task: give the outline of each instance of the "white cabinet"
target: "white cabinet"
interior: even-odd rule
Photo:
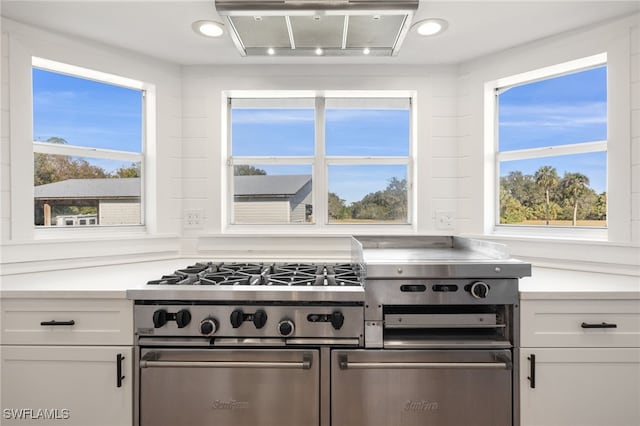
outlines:
[[[28,425],[61,424],[72,426],[131,426],[133,422],[133,325],[132,302],[127,300],[81,299],[3,299],[0,314],[0,334],[2,341],[0,348],[1,404],[0,425]]]
[[[69,346],[3,346],[1,356],[2,382],[1,386],[2,402],[2,425],[27,425],[62,424],[70,426],[115,426],[132,424],[132,369],[133,351],[131,347]]]
[[[640,426],[640,300],[523,300],[521,304],[521,341],[520,364],[521,426]]]
[[[617,348],[611,349],[539,348],[533,349],[527,348],[521,350],[521,361],[522,370],[520,379],[521,395],[521,412],[522,426],[640,426],[640,349]],[[535,362],[535,372],[531,372],[531,358],[533,354]],[[535,376],[535,389],[528,378]]]

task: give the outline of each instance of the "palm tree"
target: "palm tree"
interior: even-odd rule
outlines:
[[[581,173],[568,173],[566,171],[560,183],[560,187],[564,197],[572,202],[573,206],[573,219],[572,226],[576,226],[577,220],[577,212],[578,204],[587,191],[589,183],[589,178]]]
[[[550,166],[542,166],[536,172],[534,177],[536,184],[543,188],[545,192],[546,210],[546,225],[549,225],[550,219],[550,197],[551,191],[557,187],[559,183],[559,178],[557,172],[555,168]]]

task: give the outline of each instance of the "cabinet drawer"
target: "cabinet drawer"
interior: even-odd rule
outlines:
[[[523,300],[521,304],[521,347],[640,347],[640,301],[636,300]]]
[[[35,344],[74,345],[78,344],[89,345],[133,345],[133,312],[132,300],[98,299],[45,299],[41,300],[27,299],[7,299],[2,301],[1,320],[1,335],[3,344],[19,344],[24,345]]]

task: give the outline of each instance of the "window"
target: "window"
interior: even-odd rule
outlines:
[[[232,172],[230,185],[232,198],[229,214],[233,224],[313,224],[321,226],[351,224],[409,224],[411,137],[411,121],[410,98],[343,97],[329,95],[325,97],[247,98],[232,97],[230,101],[230,164]]]
[[[37,58],[33,58],[32,74],[33,114],[34,208],[35,227],[60,227],[121,225],[139,225],[143,223],[142,208],[142,170],[144,166],[144,138],[143,125],[145,93],[140,83],[126,79]]]
[[[580,69],[566,69],[559,74],[503,86],[496,88],[497,108],[497,170],[498,205],[496,224],[518,226],[588,228],[607,228],[607,67],[598,56],[599,62]]]

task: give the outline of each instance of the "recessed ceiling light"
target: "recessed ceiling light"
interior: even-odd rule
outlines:
[[[254,20],[258,22],[262,21],[263,17],[262,19],[262,16],[254,16]]]
[[[364,48],[363,50],[363,54],[365,55],[369,55],[370,53],[370,49],[368,48]]]
[[[323,49],[318,47],[318,48],[315,49],[315,54],[318,55],[322,55],[323,53]]]
[[[448,26],[448,22],[442,19],[432,18],[428,19],[422,20],[413,25],[413,26],[420,35],[427,36],[432,36],[440,33],[444,31]]]
[[[275,53],[275,49],[273,48],[268,48],[267,50],[267,54],[270,55],[274,55]]]
[[[204,36],[209,37],[218,37],[222,35],[224,31],[223,28],[223,24],[214,21],[200,20],[202,21],[197,21],[192,24],[192,29],[197,33]]]

